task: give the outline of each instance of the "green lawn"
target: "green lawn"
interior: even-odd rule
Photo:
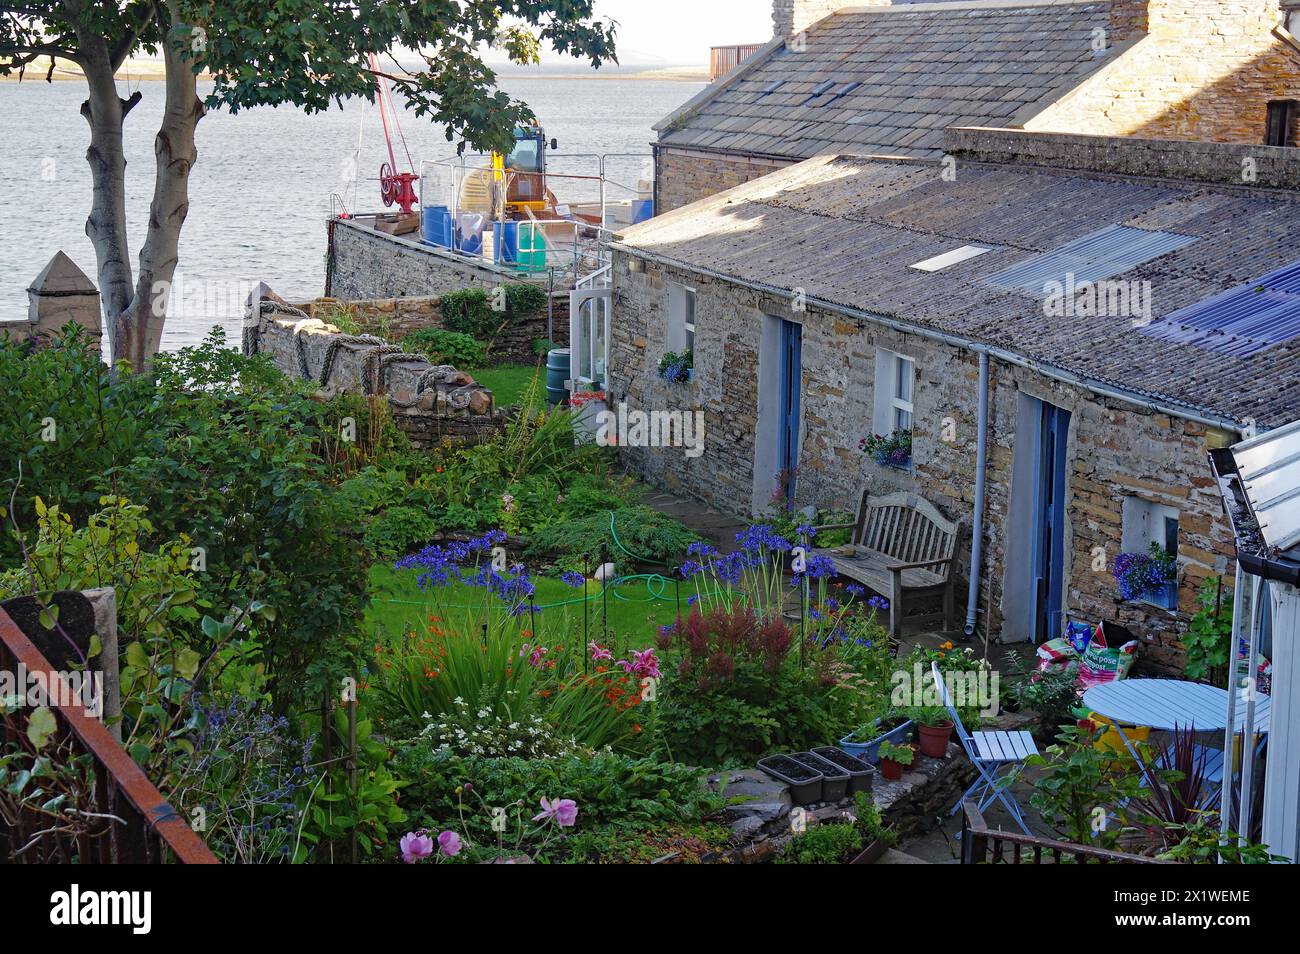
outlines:
[[[545,365],[543,361],[535,365],[509,364],[479,369],[471,372],[477,382],[494,391],[496,406],[504,408],[520,404],[526,396],[531,397],[531,405],[535,410],[545,407]]]
[[[676,617],[676,587],[669,581],[651,578],[631,580],[604,593],[596,582],[589,583],[586,629],[587,640],[605,641],[605,614],[607,609],[611,645],[641,648],[650,645],[660,625],[671,622]],[[419,629],[430,614],[436,612],[437,603],[416,585],[414,570],[396,571],[381,564],[370,571],[372,603],[367,613],[368,631],[379,631],[381,639],[399,636],[408,623]],[[544,621],[548,633],[580,632],[583,627],[582,590],[572,588],[558,580],[535,577],[537,605],[541,608],[539,629]],[[445,608],[478,607],[485,596],[482,589],[460,585],[437,592]],[[680,595],[685,613],[687,596],[693,591],[683,587]]]

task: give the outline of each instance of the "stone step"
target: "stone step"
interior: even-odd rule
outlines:
[[[877,860],[874,864],[928,864],[932,863],[906,853],[893,848],[889,848],[886,853]]]

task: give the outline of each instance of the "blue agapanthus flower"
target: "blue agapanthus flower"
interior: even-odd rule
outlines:
[[[834,560],[823,554],[817,554],[807,561],[805,574],[811,579],[819,579],[828,578],[836,575]]]
[[[774,530],[771,526],[764,524],[759,524],[751,526],[737,534],[736,539],[743,549],[750,552],[758,552],[764,549],[781,552],[787,552],[792,549],[792,544]]]
[[[562,582],[571,587],[576,589],[581,588],[585,585],[585,579],[582,574],[575,571],[568,571],[561,574],[560,578]]]

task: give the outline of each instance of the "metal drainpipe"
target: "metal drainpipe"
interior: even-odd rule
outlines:
[[[966,639],[973,638],[976,628],[982,560],[982,539],[985,504],[985,475],[987,464],[987,442],[989,403],[989,354],[985,351],[979,351],[979,388],[975,506],[972,530],[972,540],[967,612],[963,634]]]

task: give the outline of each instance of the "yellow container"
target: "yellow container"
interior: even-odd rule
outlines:
[[[1099,726],[1109,726],[1093,745],[1099,751],[1116,756],[1119,760],[1131,763],[1134,759],[1115,725],[1114,721],[1092,711],[1088,718]],[[1150,727],[1136,726],[1134,727],[1124,727],[1124,736],[1135,746],[1147,742],[1152,731]]]

